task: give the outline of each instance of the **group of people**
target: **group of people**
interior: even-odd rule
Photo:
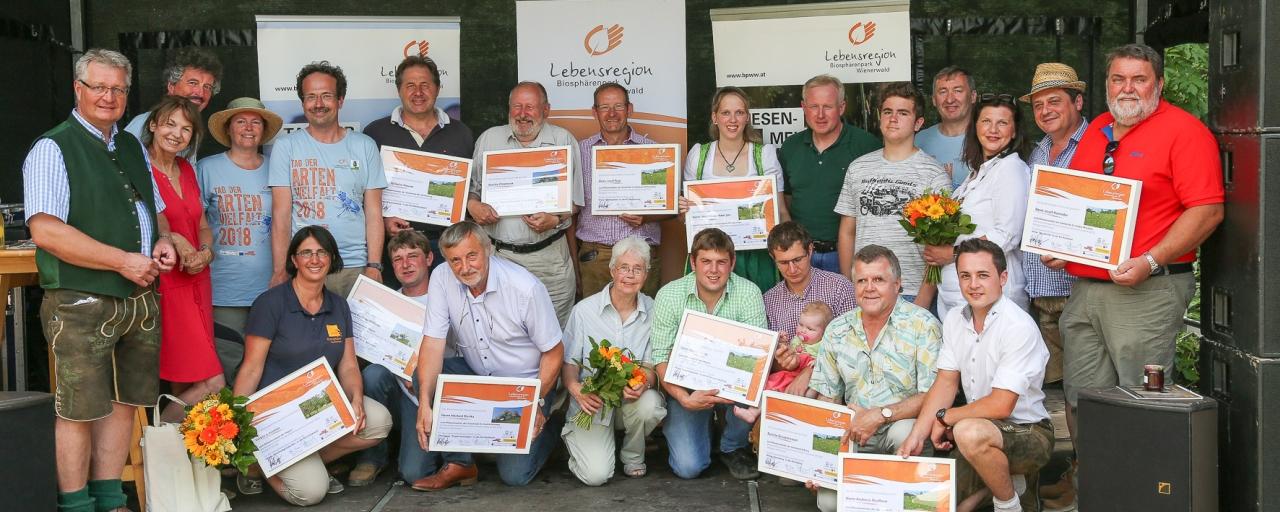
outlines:
[[[536,378],[543,384],[530,453],[496,456],[497,475],[509,486],[529,484],[563,440],[572,473],[587,485],[602,485],[615,476],[644,477],[646,448],[660,425],[672,472],[680,478],[698,478],[718,456],[736,479],[759,478],[750,437],[760,411],[664,380],[681,317],[688,309],[779,332],[768,388],[845,405],[854,413],[846,435],[858,451],[910,456],[951,450],[957,461],[957,509],[1040,510],[1036,473],[1048,461],[1054,440],[1042,386],[1064,380],[1070,424],[1079,389],[1138,384],[1143,364],[1173,365],[1175,332],[1195,286],[1190,264],[1196,249],[1222,219],[1223,191],[1214,139],[1198,120],[1162,99],[1162,58],[1150,48],[1131,43],[1107,55],[1107,110],[1090,122],[1083,117],[1085,83],[1064,63],[1040,64],[1025,95],[978,94],[974,75],[950,66],[933,77],[932,103],[942,121],[923,130],[926,100],[910,83],[883,83],[874,99],[880,138],[845,121],[845,88],[835,76],[817,75],[802,87],[806,129],[774,148],[751,127],[750,100],[740,88],[722,87],[711,99],[710,142],[692,145],[684,170],[685,181],[778,175],[781,222],[769,232],[766,250],[739,250],[719,228],[693,233],[686,275],[662,286],[657,271],[664,215],[597,216],[580,207],[589,203],[592,146],[653,143],[627,123],[633,109],[627,87],[609,82],[595,89],[593,111],[601,131],[581,141],[547,120],[550,106],[542,84],[521,81],[510,91],[508,121],[477,136],[436,104],[442,78],[432,59],[410,55],[394,71],[401,105],[359,133],[338,124],[348,85],[342,69],[327,62],[309,63],[296,76],[306,127],[281,135],[283,120],[254,98],[237,98],[203,124],[200,116],[220,87],[222,65],[202,49],[181,50],[164,73],[167,97],[119,131],[133,70],[127,58],[111,50],[90,49],[75,63],[75,110],[34,143],[23,168],[26,211],[45,297],[40,311],[54,360],[59,508],[68,512],[124,509],[120,477],[135,406],[154,406],[162,379],[187,403],[226,385],[247,396],[321,356],[333,367],[358,419],[356,430],[265,481],[256,467],[236,478],[240,493],[262,493],[265,483],[290,504],[311,505],[344,488],[325,464],[357,451],[346,485],[366,486],[392,465],[413,489],[432,491],[476,483],[479,473],[471,454],[427,451],[436,379],[441,374]],[[1037,163],[1142,180],[1143,188],[1131,256],[1112,272],[1019,251],[1031,172]],[[443,229],[382,215],[382,145],[474,159],[468,219]],[[485,151],[565,145],[572,147],[574,212],[500,216],[479,194]],[[356,359],[346,295],[361,274],[426,305],[416,376],[411,382]],[[917,246],[897,223],[907,200],[944,189],[960,200],[977,229],[948,246]],[[624,391],[622,407],[611,411],[583,386],[589,339],[607,339],[641,360],[645,378]],[[1028,149],[1021,103],[1027,103],[1044,137]],[[1069,511],[1074,495],[1068,473],[1051,506]],[[558,420],[565,401],[569,414],[594,413],[593,429]],[[206,132],[228,151],[196,159]],[[835,493],[811,485],[821,510],[835,510]],[[215,324],[242,335],[242,343],[214,336]],[[943,267],[941,284],[924,280],[926,266]],[[394,464],[387,437],[399,430]]]

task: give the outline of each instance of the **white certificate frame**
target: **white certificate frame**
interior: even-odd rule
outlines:
[[[844,441],[843,434],[840,448],[832,457],[837,468],[837,475],[833,475],[830,481],[814,479],[813,477],[775,469],[767,463],[770,455],[766,441],[772,432],[772,421],[768,418],[771,411],[769,405],[771,400],[777,400],[789,402],[802,406],[832,412],[832,419],[845,417],[841,420],[847,432],[847,427],[853,416],[853,412],[845,406],[769,390],[765,390],[760,403],[761,413],[759,421],[761,427],[758,459],[758,471],[802,482],[812,480],[821,487],[833,490],[837,488],[839,480],[838,476],[839,454],[844,451],[848,443]]]
[[[259,453],[255,454],[258,459],[258,463],[264,473],[264,477],[268,478],[339,439],[344,435],[353,431],[358,420],[355,416],[352,406],[341,385],[336,373],[323,356],[250,395],[245,405],[246,409],[259,399],[276,391],[286,384],[310,371],[323,370],[329,377],[329,385],[335,388],[340,400],[332,403],[336,407],[341,407],[352,420],[350,425],[345,424],[337,431],[343,433],[325,442],[309,447],[304,451],[279,464],[265,464],[259,446]],[[252,423],[255,427],[259,422],[270,416],[266,413],[274,409],[270,409],[266,411],[256,412]]]
[[[667,364],[664,381],[695,391],[705,389],[697,387],[698,383],[685,379],[680,370],[680,361],[685,355],[681,341],[686,328],[691,318],[699,319],[717,324],[716,342],[724,344],[722,336],[732,336],[734,332],[769,337],[768,347],[765,351],[763,366],[758,373],[753,373],[754,378],[751,382],[756,383],[754,394],[749,387],[745,393],[746,399],[740,399],[735,395],[726,395],[722,392],[720,396],[750,407],[756,407],[761,400],[778,341],[777,332],[708,314],[686,309],[683,313]]]
[[[368,300],[377,304],[389,312],[397,316],[399,320],[411,324],[410,327],[416,327],[416,331],[410,331],[417,336],[410,336],[411,355],[404,367],[397,367],[385,361],[376,360],[361,352],[362,343],[353,318],[353,337],[356,343],[356,356],[366,361],[385,367],[398,377],[412,381],[422,340],[421,333],[426,320],[427,310],[425,305],[410,297],[404,295],[362,274],[360,274],[346,297],[350,309],[355,310],[358,306],[357,300]],[[417,313],[419,320],[406,319],[399,311],[400,308]],[[395,309],[382,304],[381,299],[390,300],[396,303]]]
[[[603,216],[615,216],[627,214],[636,215],[656,215],[677,214],[679,210],[679,195],[681,191],[682,161],[680,154],[680,144],[643,144],[641,145],[612,145],[592,146],[591,151],[592,172],[591,182],[587,184],[592,192],[592,200],[589,206],[592,215]],[[637,168],[636,172],[642,173],[665,169],[669,186],[667,193],[667,208],[639,209],[610,209],[606,207],[599,206],[599,195],[597,191],[599,187],[600,154],[614,151],[643,149],[666,150],[671,156],[671,166],[653,169],[645,169]],[[655,163],[634,165],[657,165]]]
[[[493,208],[499,217],[503,217],[541,213],[572,213],[574,205],[573,199],[574,175],[574,160],[571,146],[549,146],[487,151],[482,155],[483,163],[483,170],[481,174],[481,201]],[[566,155],[564,175],[567,187],[562,191],[564,195],[556,202],[568,205],[563,207],[536,209],[532,210],[520,209],[504,209],[501,204],[494,204],[490,195],[491,188],[490,183],[491,169],[490,156],[522,153],[537,154],[564,150]]]
[[[440,374],[437,379],[434,395],[432,411],[432,430],[429,437],[428,450],[439,452],[487,453],[504,454],[528,454],[532,445],[536,439],[534,435],[537,416],[543,413],[537,401],[541,398],[541,381],[537,379],[521,378]],[[438,428],[441,411],[448,408],[442,401],[446,384],[468,384],[534,387],[531,406],[534,416],[528,419],[522,418],[520,428],[528,440],[523,448],[507,449],[503,448],[469,447],[454,449],[438,444],[439,439]]]
[[[696,231],[688,228],[690,219],[698,217],[701,206],[697,204],[701,199],[691,195],[690,189],[707,187],[718,188],[736,183],[751,182],[770,182],[773,192],[772,196],[773,206],[769,212],[772,223],[766,222],[766,229],[764,233],[758,234],[750,241],[743,241],[729,233],[734,239],[735,251],[762,249],[767,248],[767,235],[772,228],[781,222],[779,202],[782,201],[779,186],[778,177],[774,175],[763,176],[753,176],[709,179],[697,181],[683,181],[682,186],[682,193],[685,198],[695,203],[688,211],[685,217],[686,231],[686,250],[691,251],[693,240],[699,231],[713,226],[708,226]]]
[[[933,457],[909,457],[905,458],[895,455],[870,454],[845,452],[840,454],[840,462],[838,466],[839,471],[837,493],[837,510],[841,512],[848,510],[842,506],[846,494],[854,491],[847,488],[850,484],[845,482],[846,478],[846,460],[854,460],[880,462],[887,464],[935,464],[944,465],[949,468],[949,476],[948,481],[950,486],[949,499],[949,507],[945,510],[956,510],[956,459]]]
[[[446,227],[465,219],[466,215],[466,205],[471,186],[471,176],[474,166],[471,159],[390,146],[383,146],[380,150],[380,157],[383,161],[383,167],[388,186],[383,193],[383,216],[394,216],[411,221]],[[390,211],[388,206],[393,198],[397,198],[400,194],[392,186],[398,172],[388,165],[388,154],[399,153],[443,161],[456,168],[465,165],[465,169],[460,176],[436,173],[426,170],[404,166],[411,171],[434,176],[447,176],[460,178],[461,191],[455,190],[455,194],[461,193],[461,204],[455,203],[449,215],[450,220],[446,223],[437,218],[421,216],[411,213],[407,214],[393,207]]]
[[[1102,174],[1037,164],[1033,169],[1020,247],[1023,252],[1039,255],[1046,255],[1059,259],[1112,271],[1130,257],[1142,188],[1142,181]],[[1043,199],[1055,196],[1066,199],[1071,199],[1076,203],[1094,201],[1099,205],[1121,203],[1126,211],[1123,226],[1114,226],[1113,231],[1120,230],[1119,247],[1114,247],[1110,258],[1115,263],[1108,263],[1040,246],[1032,227],[1040,217],[1038,207],[1052,209],[1049,205],[1041,206]],[[1049,178],[1057,180],[1065,179],[1070,181],[1103,182],[1107,188],[1118,191],[1127,185],[1131,191],[1124,201],[1096,198],[1083,197],[1043,184],[1043,180],[1053,173],[1066,178]],[[1108,208],[1117,212],[1119,208]],[[1113,235],[1112,244],[1116,243]],[[1048,193],[1041,194],[1042,189]]]

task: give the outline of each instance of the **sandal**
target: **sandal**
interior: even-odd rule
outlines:
[[[626,476],[634,478],[644,477],[647,473],[647,467],[645,463],[641,462],[642,463],[630,463],[624,464],[623,472]]]

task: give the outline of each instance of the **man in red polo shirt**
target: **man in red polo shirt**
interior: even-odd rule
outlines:
[[[1106,82],[1108,111],[1089,124],[1071,163],[1070,168],[1139,180],[1142,187],[1130,257],[1113,271],[1049,258],[1042,258],[1050,268],[1064,268],[1078,278],[1059,321],[1064,343],[1065,390],[1071,413],[1080,389],[1140,385],[1145,364],[1163,364],[1167,373],[1172,369],[1175,356],[1175,338],[1195,288],[1192,266],[1197,248],[1222,221],[1224,193],[1217,142],[1205,126],[1191,114],[1161,99],[1163,78],[1162,56],[1146,45],[1128,44],[1109,52]],[[1069,424],[1074,431],[1073,415]]]

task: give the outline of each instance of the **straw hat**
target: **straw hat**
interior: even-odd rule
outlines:
[[[249,97],[242,97],[230,101],[226,109],[213,114],[210,118],[208,128],[213,138],[219,143],[226,147],[230,148],[231,144],[228,132],[228,124],[231,118],[242,112],[254,112],[262,116],[265,124],[264,132],[259,145],[264,144],[272,139],[282,127],[283,121],[281,117],[266,109],[265,105],[258,99]]]
[[[1066,64],[1058,63],[1042,63],[1037,66],[1032,81],[1031,91],[1018,99],[1024,102],[1030,102],[1030,98],[1035,94],[1044,90],[1058,88],[1076,89],[1082,92],[1087,88],[1085,82],[1078,80],[1075,70]]]

